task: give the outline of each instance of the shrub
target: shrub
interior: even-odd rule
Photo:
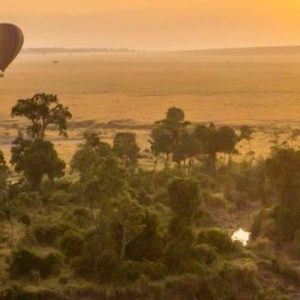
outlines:
[[[199,232],[198,237],[198,242],[201,244],[208,244],[214,246],[219,252],[228,253],[232,251],[237,250],[237,246],[233,242],[227,232],[218,228],[212,228],[208,229],[205,229]]]
[[[38,192],[22,192],[17,196],[17,200],[16,201],[17,207],[36,208],[40,206],[42,204],[42,200]]]
[[[28,275],[30,272],[35,271],[40,271],[42,262],[42,258],[32,251],[28,249],[20,249],[12,253],[12,260],[10,264],[9,271],[12,277],[16,278]]]
[[[198,245],[193,248],[193,255],[200,261],[206,264],[210,264],[217,260],[218,256],[218,255],[214,247],[210,245],[206,244],[200,244],[202,245]]]
[[[52,252],[45,256],[40,256],[33,251],[25,248],[19,249],[13,252],[9,268],[10,275],[14,278],[18,278],[27,276],[31,274],[40,274],[44,278],[54,275],[56,275],[59,273],[62,266],[62,255],[56,252]]]
[[[18,219],[19,222],[26,226],[30,226],[31,224],[31,219],[29,215],[25,213],[23,213]]]
[[[90,253],[85,253],[83,256],[79,257],[74,261],[73,266],[77,275],[84,278],[93,279],[100,279],[104,281],[109,281],[114,278],[118,270],[119,264],[118,256],[111,252],[106,251],[101,253],[97,256],[90,255]]]
[[[91,224],[91,217],[90,213],[87,209],[83,208],[75,208],[69,215],[68,213],[67,220],[69,221],[75,225],[79,227],[85,227]]]
[[[243,295],[254,296],[250,299],[254,299],[256,294],[259,290],[259,286],[257,280],[257,267],[252,260],[246,259],[240,259],[229,263],[225,263],[223,269],[221,273],[223,278],[229,285],[229,290],[231,295],[236,295],[234,296],[243,298]]]
[[[143,262],[130,261],[126,261],[122,263],[122,264],[119,271],[119,275],[120,279],[127,281],[135,281],[144,276],[146,276],[152,280],[156,280],[160,279],[165,276],[166,271],[164,265],[160,263],[147,261]]]
[[[53,246],[59,236],[63,235],[66,231],[71,229],[70,225],[66,223],[58,222],[60,223],[50,225],[45,223],[34,225],[33,230],[34,236],[37,242],[42,245]]]
[[[61,238],[60,243],[60,247],[63,252],[66,256],[71,256],[71,257],[80,255],[82,252],[84,244],[84,240],[80,234],[71,230],[65,232]]]
[[[43,258],[43,262],[41,270],[40,270],[42,278],[43,277],[47,277],[52,275],[56,275],[55,276],[59,274],[63,264],[63,255],[59,252],[52,252]]]
[[[68,203],[70,199],[70,195],[65,191],[61,190],[57,190],[50,195],[49,200],[50,203],[53,203],[61,205]]]

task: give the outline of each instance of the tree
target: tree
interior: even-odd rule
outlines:
[[[171,208],[176,215],[187,222],[190,222],[195,214],[197,213],[199,206],[201,202],[201,199],[199,195],[199,186],[197,181],[193,179],[189,178],[185,179],[186,178],[176,178],[169,184],[168,189],[169,199]]]
[[[225,153],[229,155],[229,158],[231,158],[231,154],[237,153],[237,151],[235,147],[238,141],[238,137],[235,132],[231,127],[225,126],[221,126],[217,132],[217,151],[220,152]]]
[[[134,133],[128,132],[119,132],[121,133],[117,133],[114,139],[113,144],[113,149],[117,156],[124,160],[126,165],[129,164],[134,166],[137,162],[138,157],[140,149],[137,144],[136,141],[136,137]]]
[[[277,220],[278,230],[285,239],[293,239],[295,233],[300,227],[299,225],[300,209],[300,151],[289,148],[274,148],[272,155],[266,162],[266,174],[271,183],[271,185],[276,194],[279,207],[277,211],[276,222]]]
[[[186,131],[184,132],[183,132],[181,136],[178,144],[174,150],[173,157],[173,161],[175,161],[178,165],[180,169],[181,164],[182,160],[185,167],[186,164],[186,160],[188,159],[189,160],[188,167],[188,175],[190,172],[190,170],[192,166],[192,159],[201,153],[202,146],[200,142],[195,136],[195,135],[191,134]]]
[[[185,116],[183,111],[180,108],[172,107],[168,109],[165,119],[156,122],[156,126],[152,129],[151,133],[151,137],[149,141],[151,146],[151,151],[156,158],[160,153],[166,154],[165,167],[167,169],[170,158],[170,155],[173,154],[180,140],[181,135],[189,123],[190,122],[184,121]]]
[[[15,169],[19,173],[24,173],[25,176],[32,190],[39,191],[42,179],[44,175],[47,175],[50,180],[53,181],[55,177],[60,177],[64,175],[63,171],[65,167],[65,162],[58,158],[57,152],[55,151],[54,146],[51,142],[38,139],[32,141],[23,139],[23,135],[19,135],[17,139],[13,143],[12,150],[12,155],[11,162]]]
[[[208,155],[208,166],[212,173],[216,173],[217,153],[227,153],[231,158],[231,154],[238,153],[235,147],[238,141],[238,138],[235,132],[231,127],[225,126],[218,128],[213,124],[208,125],[210,126],[198,125],[195,129],[194,134],[201,144],[202,146],[202,152],[204,155]]]
[[[198,210],[201,200],[199,193],[199,186],[197,181],[191,178],[176,178],[168,185],[168,190],[170,206],[174,214],[169,226],[169,241],[165,251],[165,263],[171,271],[185,271],[187,263],[191,256],[194,240],[193,219]]]
[[[244,126],[241,126],[240,130],[240,134],[239,139],[242,140],[246,140],[248,143],[249,149],[249,153],[251,150],[251,142],[253,131],[250,126],[246,125],[242,125]]]
[[[71,169],[74,171],[78,171],[80,175],[80,181],[84,182],[93,177],[98,166],[101,162],[101,159],[112,155],[112,151],[111,146],[107,143],[101,141],[99,136],[96,132],[90,131],[86,131],[84,135],[85,142],[79,146],[79,149],[75,153],[71,161]]]
[[[134,260],[142,261],[147,260],[153,261],[158,260],[161,256],[162,252],[163,240],[159,231],[160,220],[157,213],[149,209],[146,209],[144,218],[143,222],[144,226],[143,230],[140,235],[139,235],[133,240],[128,245],[126,251],[126,255],[129,259]]]
[[[9,169],[7,165],[2,151],[0,151],[0,189],[2,196],[4,191],[5,193],[6,189],[7,179],[8,177]]]
[[[145,217],[145,212],[143,208],[137,201],[133,199],[128,196],[124,196],[118,203],[114,211],[113,215],[113,219],[117,226],[120,238],[120,259],[124,261],[127,246],[142,233],[145,226],[143,221]]]
[[[201,151],[204,156],[208,155],[208,159],[206,161],[211,172],[214,173],[216,172],[216,166],[218,147],[217,138],[217,134],[218,132],[216,126],[212,123],[208,126],[203,125],[199,125],[194,129],[194,134],[201,144],[202,151]]]
[[[60,135],[67,136],[67,122],[72,116],[68,108],[59,103],[58,97],[56,95],[41,93],[39,93],[30,98],[18,100],[16,105],[12,109],[12,117],[25,117],[32,123],[27,129],[30,134],[32,138],[37,138],[44,139],[46,129],[50,126],[55,126],[58,130]]]
[[[293,129],[290,136],[290,147],[292,148],[294,144],[294,143],[300,135],[300,130],[298,129]]]

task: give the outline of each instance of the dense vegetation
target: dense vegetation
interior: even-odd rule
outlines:
[[[183,110],[173,107],[168,110],[165,119],[155,122],[150,133],[148,152],[140,150],[133,132],[117,132],[111,145],[102,141],[99,132],[92,130],[85,131],[83,142],[74,155],[70,165],[71,173],[65,176],[66,163],[60,159],[52,142],[47,139],[47,130],[57,130],[60,135],[67,136],[68,121],[72,116],[68,108],[63,106],[55,95],[37,94],[31,98],[19,100],[12,110],[12,117],[25,117],[29,126],[15,138],[11,150],[11,171],[0,151],[1,225],[0,237],[1,299],[222,299],[288,299],[296,295],[300,281],[300,274],[292,263],[300,254],[300,179],[298,171],[300,167],[300,151],[293,148],[290,143],[275,147],[267,160],[254,159],[251,149],[252,128],[245,125],[240,128],[210,124],[192,124],[186,120]],[[236,218],[242,212],[253,213],[252,239],[248,247],[231,239],[232,230],[237,227]],[[249,154],[240,163],[234,159],[237,144],[244,139],[249,143]],[[143,164],[147,152],[153,160],[153,169],[145,168]]]

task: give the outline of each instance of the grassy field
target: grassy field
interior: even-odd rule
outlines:
[[[300,118],[300,48],[271,48],[269,49],[257,49],[183,52],[177,53],[143,52],[71,54],[22,54],[0,81],[0,140],[4,151],[8,153],[10,140],[16,133],[21,122],[10,118],[10,109],[17,99],[28,97],[37,92],[44,92],[58,94],[62,102],[71,108],[74,122],[82,122],[83,129],[93,124],[118,120],[130,124],[149,124],[163,117],[163,113],[171,106],[177,106],[184,109],[187,119],[196,122],[213,122],[232,125],[249,124],[260,127],[253,144],[254,149],[260,154],[267,153],[272,133],[265,135],[266,127],[290,126],[298,127]],[[59,150],[64,158],[68,160],[79,142],[81,131],[78,127],[71,132],[69,142],[57,141]],[[147,146],[147,133],[143,130],[138,130],[139,141],[143,149]],[[113,132],[109,131],[105,135],[107,140],[111,139]]]

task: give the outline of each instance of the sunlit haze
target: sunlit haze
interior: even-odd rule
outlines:
[[[25,47],[105,47],[147,49],[190,49],[282,45],[300,45],[300,5],[299,0],[291,0],[287,1],[279,0],[213,0],[113,0],[107,1],[91,0],[10,0],[1,2],[0,22],[11,22],[19,25],[24,29],[26,40]]]

